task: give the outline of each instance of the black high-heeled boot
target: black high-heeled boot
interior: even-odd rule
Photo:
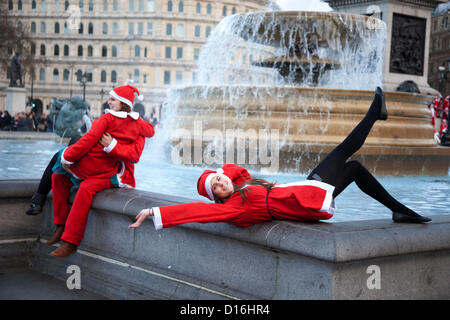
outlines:
[[[47,196],[39,193],[37,192],[35,192],[32,197],[31,200],[30,205],[27,211],[26,212],[27,215],[37,215],[41,213]]]
[[[380,114],[378,119],[381,120],[387,120],[388,116],[387,109],[386,110],[385,98],[382,89],[379,87],[377,87],[375,91],[376,95],[379,95],[381,100],[381,107]]]

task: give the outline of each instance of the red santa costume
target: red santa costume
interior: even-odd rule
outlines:
[[[224,222],[243,227],[252,225],[256,223],[275,219],[280,220],[310,221],[325,220],[332,217],[335,209],[332,195],[335,187],[317,180],[306,180],[306,181],[275,185],[270,191],[260,185],[249,185],[245,187],[246,193],[246,199],[242,200],[240,192],[235,192],[223,204],[215,203],[191,203],[161,207],[153,207],[153,220],[156,230],[181,224],[193,222],[205,223],[212,222]],[[197,184],[198,193],[213,201],[213,196],[210,184],[212,178],[217,175],[229,180],[238,185],[252,178],[243,167],[231,164],[227,164],[217,171],[206,170],[200,177]]]
[[[107,110],[106,114],[94,121],[90,130],[76,143],[62,150],[61,155],[61,163],[71,165],[73,177],[81,181],[71,209],[67,201],[74,181],[67,172],[53,171],[52,180],[54,215],[54,225],[65,225],[64,232],[61,239],[74,245],[79,246],[83,238],[89,212],[94,195],[99,191],[116,186],[135,186],[133,162],[137,162],[145,144],[145,137],[152,137],[154,133],[153,125],[139,118],[139,114],[135,112],[115,111]],[[132,107],[135,93],[139,94],[136,88],[129,86],[123,86],[111,90],[110,95]],[[113,141],[108,147],[104,147],[98,142],[106,131],[114,137]],[[115,147],[120,143],[121,148]]]

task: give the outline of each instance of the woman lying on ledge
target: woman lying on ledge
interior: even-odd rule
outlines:
[[[128,228],[138,228],[148,216],[152,216],[156,230],[181,224],[193,222],[205,223],[210,222],[224,222],[239,226],[249,226],[256,223],[275,219],[280,220],[311,221],[325,220],[331,218],[334,212],[334,200],[350,183],[355,182],[362,191],[381,203],[393,212],[392,218],[394,222],[424,223],[432,220],[421,216],[397,201],[388,193],[366,168],[356,161],[347,161],[353,154],[361,148],[372,127],[377,120],[387,120],[387,113],[382,90],[378,87],[375,92],[375,97],[366,115],[343,142],[334,149],[309,175],[306,181],[286,184],[275,184],[259,179],[252,179],[245,169],[235,165],[229,164],[224,165],[218,172],[206,170],[198,180],[197,187],[200,194],[217,203],[191,203],[144,209],[136,216],[137,221]]]

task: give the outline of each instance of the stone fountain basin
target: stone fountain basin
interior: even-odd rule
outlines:
[[[345,138],[366,113],[373,99],[374,91],[301,87],[227,86],[215,87],[192,86],[176,90],[178,101],[179,127],[195,133],[195,126],[202,125],[202,137],[193,137],[202,140],[203,145],[214,139],[218,129],[225,137],[227,130],[233,129],[245,139],[256,138],[259,130],[271,131],[278,130],[281,162],[280,168],[290,168],[289,163],[298,163],[299,158],[310,163],[301,165],[304,170],[308,170]],[[450,148],[439,147],[434,140],[428,105],[433,97],[426,95],[387,91],[385,95],[389,117],[387,121],[380,121],[375,124],[363,147],[358,153],[369,168],[383,174],[447,174],[450,161]],[[249,134],[252,129],[256,133],[256,137]]]

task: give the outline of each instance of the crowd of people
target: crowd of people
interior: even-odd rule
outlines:
[[[438,144],[443,145],[450,145],[450,138],[448,128],[448,119],[450,99],[450,95],[448,95],[444,98],[440,94],[435,97],[433,102],[429,104],[429,108],[431,112],[431,121],[434,131],[434,137]]]
[[[0,130],[9,131],[27,131],[48,132],[52,132],[52,124],[47,114],[37,115],[30,107],[24,112],[18,112],[12,117],[7,110],[1,111],[0,109]]]

